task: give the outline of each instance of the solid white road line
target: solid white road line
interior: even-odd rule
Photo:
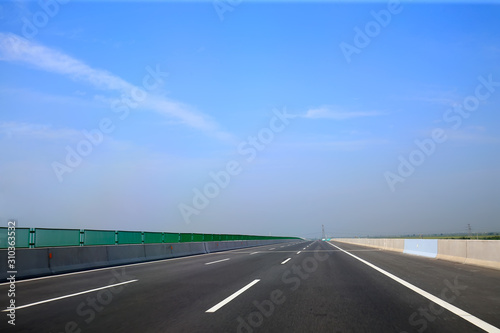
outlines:
[[[290,258],[289,258],[285,260],[280,264],[285,264],[286,263],[290,260],[292,259]]]
[[[250,253],[250,255],[256,254],[260,252],[252,252],[254,253]]]
[[[400,278],[370,263],[369,262],[354,255],[329,242],[329,244],[343,252],[351,256],[374,269],[406,287],[444,308],[462,318],[463,319],[468,321],[478,327],[488,332],[500,332],[500,329],[480,319],[457,307],[423,290]]]
[[[207,265],[208,265],[221,262],[226,261],[231,259],[229,258],[225,258],[227,259],[223,259],[207,263],[204,264]]]
[[[206,313],[211,313],[215,312],[222,307],[247,290],[248,289],[260,281],[260,279],[256,279],[239,290],[219,303],[207,310]]]
[[[37,305],[54,301],[79,295],[96,291],[113,287],[138,281],[136,278],[135,280],[131,280],[119,283],[106,286],[89,290],[67,295],[54,298],[33,303],[17,307],[14,309],[16,310]],[[8,307],[7,309],[2,311],[2,312],[6,312],[10,310]]]

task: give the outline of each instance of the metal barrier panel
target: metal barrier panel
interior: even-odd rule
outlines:
[[[118,237],[118,244],[142,244],[142,232],[128,231],[117,231]]]
[[[148,244],[155,243],[162,243],[163,235],[163,233],[159,232],[144,232],[144,243]]]
[[[163,243],[178,243],[180,240],[180,234],[178,233],[164,233]]]
[[[45,247],[68,246],[80,246],[80,229],[53,229],[35,228],[35,247]]]
[[[192,234],[190,233],[181,233],[180,236],[180,242],[191,242],[192,240]]]
[[[15,231],[15,247],[18,248],[28,248],[29,246],[30,229],[28,228],[16,228]],[[7,248],[9,247],[8,242],[8,228],[4,227],[0,227],[0,248]]]
[[[192,241],[195,242],[203,242],[204,240],[204,235],[202,234],[194,233],[193,236]]]
[[[114,245],[115,243],[115,231],[95,230],[85,230],[84,233],[84,245]]]
[[[208,242],[206,241],[210,242],[214,240],[214,235],[212,234],[204,234],[204,241],[205,241]]]

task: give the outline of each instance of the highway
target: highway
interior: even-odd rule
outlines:
[[[7,312],[3,312],[0,328],[1,332],[197,332],[377,332],[500,332],[500,271],[336,242],[310,241],[296,241],[286,244],[272,245],[87,271],[21,281],[16,284],[16,326],[8,325]],[[2,308],[6,307],[8,284],[0,284]]]

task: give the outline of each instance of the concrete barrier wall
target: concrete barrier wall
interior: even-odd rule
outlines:
[[[108,257],[108,264],[113,265],[131,263],[140,262],[146,260],[145,249],[144,250],[145,245],[118,245],[106,246]]]
[[[289,242],[295,240],[249,240],[244,241],[197,242],[183,243],[157,244],[119,245],[60,247],[54,248],[16,249],[16,279],[34,277],[68,272],[102,267],[178,257],[230,250],[256,246]],[[7,249],[0,249],[0,281],[6,281],[8,274],[7,260],[8,254]]]
[[[500,269],[500,241],[490,240],[438,240],[438,254],[437,258],[462,263],[469,264],[498,269]]]
[[[466,264],[468,264],[497,269],[500,269],[500,240],[461,240],[429,239],[354,239],[341,238],[343,239],[334,239],[335,241],[383,249],[445,260]]]
[[[152,244],[148,246],[145,246],[145,255],[148,261],[149,260],[155,260],[168,258],[173,257],[173,247],[171,248],[172,244],[168,244],[164,243],[166,244]]]
[[[196,243],[177,243],[171,244],[172,250],[174,257],[179,257],[193,255],[202,254],[207,253],[203,242],[200,242]]]
[[[466,263],[469,264],[484,266],[493,268],[500,269],[500,241],[488,240],[472,240],[467,243],[467,256]]]
[[[452,261],[461,263],[465,263],[467,258],[467,240],[438,240],[438,253],[437,258],[440,259]]]
[[[354,238],[346,239],[348,238],[334,239],[335,241],[365,246],[399,252],[404,252],[404,239],[373,239],[365,238],[367,239],[359,238]]]
[[[404,239],[404,253],[422,256],[433,258],[436,258],[438,249],[438,239]]]
[[[52,273],[60,273],[77,270],[91,268],[103,267],[109,264],[106,247],[100,246],[90,246],[88,247],[77,247],[55,248],[47,248],[48,252],[48,264],[49,268]]]
[[[49,265],[49,248],[29,249],[23,248],[16,251],[15,261],[16,277],[33,276],[39,276],[52,274]],[[0,250],[0,281],[5,281],[8,275],[6,272],[10,270],[7,266],[8,250]]]

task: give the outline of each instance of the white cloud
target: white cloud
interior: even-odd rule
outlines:
[[[362,150],[370,147],[390,144],[389,140],[377,138],[359,138],[361,139],[319,137],[314,137],[298,142],[290,142],[283,145],[285,147],[289,149],[298,150],[302,149],[307,150],[334,151],[347,151]]]
[[[480,126],[471,126],[460,130],[456,130],[448,129],[444,131],[448,140],[454,142],[466,144],[500,144],[500,138],[494,136],[488,135],[487,131],[484,127]]]
[[[11,33],[0,33],[0,61],[18,62],[30,65],[35,68],[70,77],[74,80],[81,81],[91,84],[94,87],[101,90],[117,92],[129,96],[134,89],[140,89],[140,88],[107,71],[93,68],[81,61],[61,52],[33,42]],[[184,103],[170,99],[160,95],[154,95],[150,93],[141,106],[166,116],[178,119],[185,125],[204,131],[211,135],[222,139],[229,138],[232,136],[218,129],[218,125],[207,116],[197,111],[192,107]]]
[[[380,116],[386,114],[384,113],[373,111],[345,111],[335,107],[329,106],[321,106],[323,107],[309,109],[304,115],[300,115],[300,117],[311,119],[323,119],[342,120],[354,118]]]
[[[36,139],[59,140],[69,140],[76,139],[82,136],[79,131],[72,129],[54,129],[49,125],[39,124],[35,124],[20,122],[0,122],[0,133],[3,134],[9,138],[14,138],[23,137],[32,139]]]
[[[328,141],[319,143],[315,145],[318,148],[323,148],[335,150],[360,150],[368,147],[368,146],[388,144],[388,140],[378,139],[367,139],[365,140],[346,140]]]

